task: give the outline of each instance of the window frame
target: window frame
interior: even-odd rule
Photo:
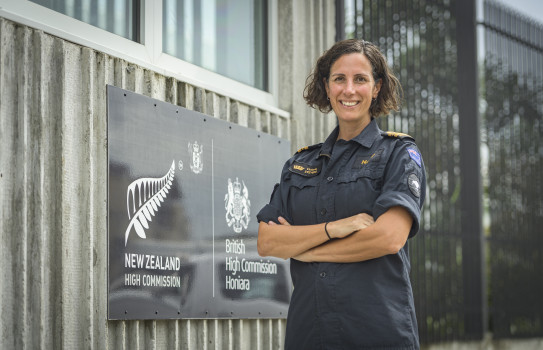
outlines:
[[[141,44],[34,3],[28,0],[0,0],[0,16],[27,26],[38,29],[55,36],[133,63],[166,76],[170,76],[187,83],[262,109],[286,118],[290,118],[290,113],[278,108],[278,61],[277,57],[278,47],[277,31],[278,27],[277,11],[277,0],[268,0],[268,29],[269,55],[268,70],[269,92],[264,91],[203,68],[162,52],[162,1],[150,0],[141,0],[140,18],[141,16],[140,31]]]

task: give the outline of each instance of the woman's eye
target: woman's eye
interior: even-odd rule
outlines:
[[[364,82],[367,80],[363,77],[358,77],[354,79],[356,80],[354,81],[359,82]]]
[[[342,77],[336,77],[334,81],[339,82],[339,81],[343,81],[344,78]]]

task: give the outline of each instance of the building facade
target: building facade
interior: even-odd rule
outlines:
[[[335,2],[321,0],[308,2],[284,0],[243,1],[244,6],[227,19],[234,22],[249,15],[252,34],[245,37],[240,33],[221,33],[219,11],[240,1],[120,1],[72,2],[0,0],[0,11],[0,242],[1,284],[0,349],[277,349],[283,346],[285,319],[208,319],[113,321],[107,320],[107,133],[106,84],[118,87],[290,140],[293,149],[322,140],[335,127],[335,118],[321,114],[307,107],[302,96],[305,80],[315,60],[335,39]],[[235,61],[242,56],[250,56],[250,74],[236,67]],[[228,43],[235,49],[228,49],[224,41],[239,38]],[[204,42],[209,36],[215,41],[211,44]],[[176,32],[182,25],[187,34]],[[205,32],[209,26],[216,29],[210,33]],[[183,8],[173,8],[183,2]]]

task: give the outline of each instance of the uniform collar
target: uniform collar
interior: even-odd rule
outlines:
[[[361,133],[352,139],[350,141],[354,141],[367,148],[371,148],[377,136],[380,135],[380,130],[374,117],[369,124],[363,129]],[[317,158],[321,156],[326,156],[330,158],[333,147],[337,139],[339,132],[339,126],[337,126],[328,137],[322,146]]]
[[[380,130],[375,119],[376,118],[372,118],[369,124],[363,129],[361,133],[351,140],[354,141],[367,148],[371,148],[375,140],[380,134]]]
[[[321,156],[325,156],[329,158],[331,157],[331,155],[332,149],[337,139],[339,132],[339,126],[336,126],[336,127],[328,137],[322,146],[320,151],[316,158],[318,158]]]

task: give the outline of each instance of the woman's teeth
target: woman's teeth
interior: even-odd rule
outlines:
[[[352,102],[342,101],[341,103],[346,106],[351,107],[351,106],[355,106],[358,102]]]

